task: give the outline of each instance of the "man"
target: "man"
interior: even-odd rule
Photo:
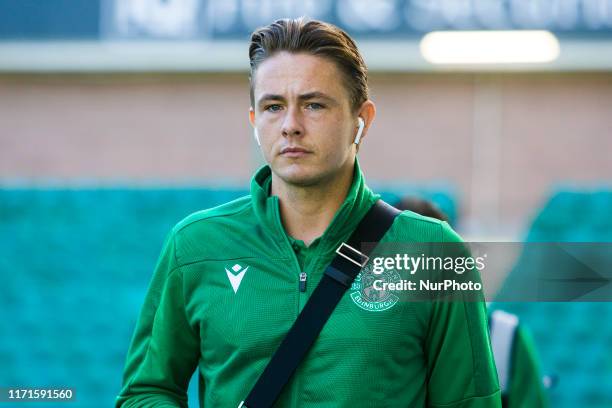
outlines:
[[[267,164],[256,173],[251,181],[251,195],[189,216],[174,227],[164,245],[129,349],[122,389],[115,406],[186,406],[186,389],[192,373],[198,367],[200,407],[236,407],[247,395],[321,279],[324,268],[334,257],[336,248],[350,236],[357,224],[379,197],[366,187],[356,156],[377,112],[368,95],[366,67],[352,39],[337,27],[319,21],[280,20],[253,33],[250,48],[251,74],[251,106],[249,117]],[[483,302],[400,302],[380,308],[378,301],[366,302],[346,293],[276,402],[278,407],[499,407],[500,397],[486,329],[485,309]],[[448,224],[407,213],[398,216],[382,241],[460,242]]]

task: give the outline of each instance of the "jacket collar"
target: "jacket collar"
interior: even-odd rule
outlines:
[[[365,214],[380,196],[374,193],[367,187],[357,159],[356,158],[352,183],[344,201],[335,214],[331,222],[321,237],[321,241],[328,245],[335,246],[341,240],[346,240]],[[280,239],[284,239],[286,233],[281,223],[278,197],[269,195],[271,180],[271,168],[267,164],[256,171],[251,181],[251,195],[253,208],[256,216],[264,229]]]

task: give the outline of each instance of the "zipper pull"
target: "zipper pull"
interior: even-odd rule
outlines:
[[[299,288],[300,292],[305,292],[306,290],[307,273],[305,272],[301,272],[299,276]]]

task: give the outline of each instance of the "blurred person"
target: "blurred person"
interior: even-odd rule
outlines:
[[[447,216],[437,205],[430,201],[418,197],[410,196],[404,196],[395,206],[396,208],[403,211],[407,210],[424,216],[433,218],[437,219],[441,221],[448,222],[449,220]]]
[[[379,198],[367,187],[356,156],[376,114],[375,104],[369,98],[366,66],[353,40],[344,31],[328,23],[301,18],[279,20],[252,33],[250,47],[250,120],[266,164],[252,176],[251,195],[189,216],[174,226],[166,239],[149,288],[129,348],[117,407],[164,406],[187,406],[187,388],[192,372],[199,369],[199,402],[202,407],[245,407],[244,401],[320,281],[327,266]],[[398,302],[384,310],[366,310],[346,293],[275,402],[278,407],[369,407],[377,405],[411,407],[500,407],[501,401],[488,335],[484,302]],[[405,212],[398,215],[382,239],[392,242],[463,242],[447,223]]]
[[[489,325],[493,351],[502,397],[502,407],[507,408],[542,408],[549,407],[539,363],[539,359],[529,329],[519,323],[519,318],[515,315],[502,310],[496,310],[489,314]],[[400,210],[413,212],[443,221],[448,221],[448,217],[431,201],[412,196],[405,196],[394,206]]]
[[[515,315],[502,310],[495,310],[489,316],[489,323],[491,339],[502,396],[502,404],[504,408],[541,408],[549,406],[543,380],[543,376],[539,364],[539,359],[530,332],[526,326],[519,323],[519,318]]]

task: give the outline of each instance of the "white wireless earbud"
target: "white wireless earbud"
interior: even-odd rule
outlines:
[[[262,146],[261,145],[257,129],[255,127],[253,130],[253,134],[258,146]]]
[[[362,133],[365,125],[364,120],[360,117],[358,117],[358,130],[356,136],[354,140],[354,144],[359,144]]]

